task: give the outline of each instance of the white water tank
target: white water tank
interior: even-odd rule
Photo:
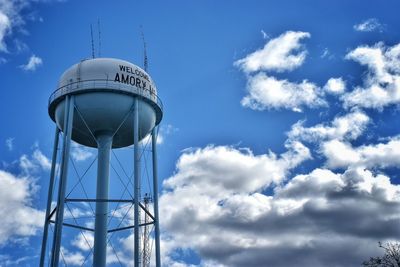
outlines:
[[[73,123],[72,140],[83,145],[91,147],[97,147],[96,137],[105,133],[113,135],[113,148],[125,147],[133,144],[133,116],[134,100],[138,97],[139,121],[139,141],[149,134],[153,127],[159,124],[162,118],[162,104],[157,95],[156,87],[150,76],[141,68],[127,61],[111,58],[96,58],[82,61],[74,65],[64,72],[59,81],[58,87],[50,97],[48,110],[50,116],[62,131],[64,127],[64,108],[66,95],[74,95],[74,102],[76,110],[74,114]]]

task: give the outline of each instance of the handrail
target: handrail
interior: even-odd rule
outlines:
[[[160,108],[162,112],[163,108],[163,105],[161,100],[154,91],[148,89],[138,88],[135,86],[130,85],[105,79],[90,79],[92,80],[87,80],[72,82],[57,89],[50,95],[48,104],[50,105],[54,100],[60,97],[70,93],[78,92],[82,90],[89,89],[97,90],[101,88],[106,90],[109,89],[113,89],[128,93],[132,93],[148,99],[154,101]]]

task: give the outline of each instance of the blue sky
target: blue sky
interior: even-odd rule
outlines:
[[[380,253],[377,241],[399,241],[400,199],[399,175],[400,143],[398,118],[400,98],[400,20],[398,13],[400,5],[397,1],[239,1],[104,1],[0,0],[0,77],[2,81],[0,115],[0,252],[0,266],[37,266],[48,186],[49,170],[55,127],[47,112],[47,101],[63,71],[82,59],[91,57],[90,24],[93,24],[96,56],[120,58],[142,66],[144,52],[139,28],[143,26],[149,54],[149,72],[155,82],[164,105],[164,117],[160,127],[159,154],[162,243],[162,260],[166,266],[358,266],[363,260]],[[84,260],[91,250],[78,231],[66,230],[63,241],[64,260],[70,267],[91,264]],[[117,255],[109,248],[109,266],[130,266],[133,242],[129,232],[111,240]],[[81,174],[95,158],[95,151],[74,144],[72,155]],[[128,166],[132,159],[131,149],[116,151],[118,158]],[[110,173],[115,185],[110,193],[118,195],[121,188],[116,173]],[[75,215],[85,217],[88,207],[74,207]],[[94,179],[84,178],[89,194],[93,193]],[[98,19],[101,26],[101,48],[98,43]],[[95,177],[92,169],[87,176]],[[71,177],[70,187],[77,178]],[[92,237],[87,235],[89,246]]]

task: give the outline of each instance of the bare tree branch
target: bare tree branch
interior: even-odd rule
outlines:
[[[389,242],[385,244],[378,242],[379,247],[384,249],[385,254],[381,257],[372,257],[367,261],[365,261],[361,264],[366,267],[400,267],[400,243],[393,243]]]

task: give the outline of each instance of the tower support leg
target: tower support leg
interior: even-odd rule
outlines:
[[[66,190],[69,158],[72,132],[74,109],[74,96],[66,96],[65,104],[64,117],[64,130],[62,156],[61,168],[57,204],[56,218],[55,225],[53,243],[51,257],[51,267],[57,267],[59,263],[60,248],[61,244],[62,229],[64,213],[65,194]]]
[[[96,203],[95,224],[94,243],[94,247],[93,266],[100,267],[106,267],[107,239],[107,232],[108,210],[108,201],[101,201]],[[104,200],[108,199],[109,185],[109,175],[110,157],[110,153],[112,145],[112,134],[102,134],[97,136],[98,150],[98,160],[97,179],[96,198]]]
[[[153,181],[153,190],[154,194],[153,198],[154,204],[153,202],[154,210],[154,215],[155,221],[154,219],[155,233],[155,251],[156,267],[161,267],[160,252],[160,237],[159,222],[158,199],[158,182],[157,149],[157,130],[155,126],[152,131],[152,153]]]
[[[140,190],[140,155],[139,132],[139,115],[138,102],[139,102],[137,98],[135,98],[134,107],[134,149],[134,227],[134,259],[135,267],[139,267],[140,252],[140,248],[139,223],[140,223],[139,218],[139,212]]]
[[[59,135],[60,131],[58,127],[56,126],[54,141],[51,170],[50,173],[50,177],[48,195],[46,211],[45,216],[44,227],[42,243],[40,261],[40,267],[44,267],[44,263],[47,249],[46,250],[48,234],[48,229],[50,221],[49,215],[50,215],[51,204],[53,195],[53,190],[56,170],[57,154],[59,139]]]

